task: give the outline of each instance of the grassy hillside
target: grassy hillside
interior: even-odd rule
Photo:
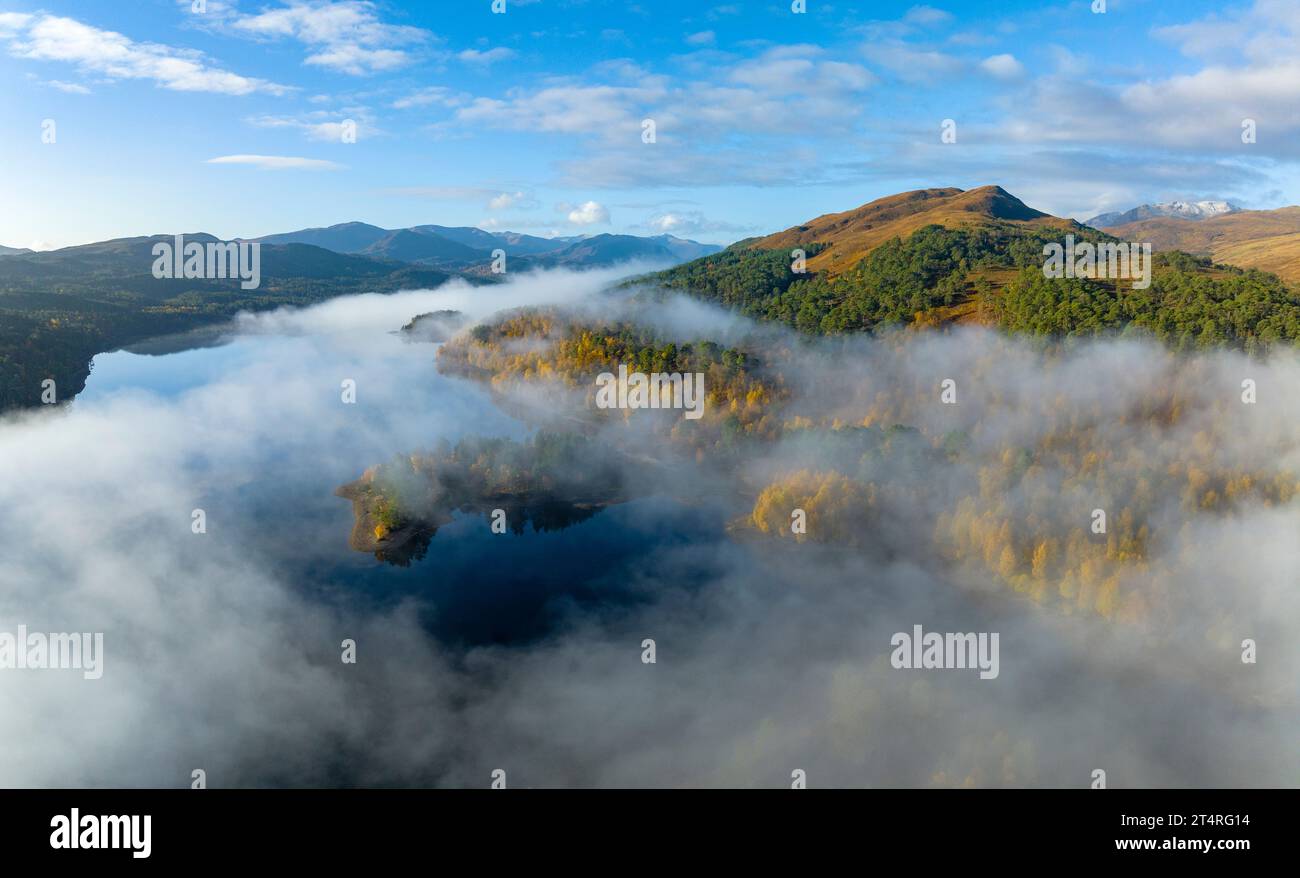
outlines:
[[[648,277],[656,286],[683,292],[758,319],[776,321],[811,334],[871,331],[892,326],[932,327],[955,322],[981,322],[1012,331],[1057,338],[1129,330],[1145,331],[1179,349],[1225,344],[1252,351],[1300,339],[1300,293],[1273,274],[1214,265],[1207,259],[1176,252],[1156,255],[1151,288],[1136,291],[1128,280],[1047,279],[1042,272],[1044,243],[1060,239],[1050,227],[967,223],[955,229],[933,224],[878,245],[846,272],[792,273],[789,251],[738,247]],[[831,244],[808,241],[809,265],[822,260]],[[1075,233],[1080,240],[1105,241],[1109,236],[1084,228]]]
[[[1156,218],[1125,224],[1106,229],[1109,233],[1125,241],[1151,242],[1156,250],[1178,250],[1212,257],[1214,261],[1271,272],[1291,282],[1300,282],[1300,206],[1267,211],[1243,211],[1203,220]]]
[[[816,244],[821,245],[816,256],[808,261],[808,269],[834,277],[849,270],[874,249],[895,238],[904,238],[931,224],[953,229],[987,228],[1007,233],[1017,230],[1049,232],[1058,236],[1068,231],[1078,233],[1083,227],[1073,220],[1057,218],[1031,208],[998,186],[985,186],[965,191],[954,188],[916,190],[885,197],[849,211],[821,216],[807,223],[744,243],[748,249],[787,251]]]
[[[821,242],[806,242],[809,271],[801,275],[792,271],[789,251],[738,247],[650,276],[658,285],[694,295],[755,318],[782,322],[807,333],[820,334],[871,330],[881,326],[913,323],[938,310],[964,305],[974,296],[993,293],[992,279],[1007,279],[1007,272],[1041,267],[1043,244],[1056,238],[1044,229],[985,224],[952,229],[930,224],[904,238],[893,238],[880,243],[850,269],[836,274],[811,269],[833,245]],[[1105,239],[1104,234],[1082,228],[1080,238]]]

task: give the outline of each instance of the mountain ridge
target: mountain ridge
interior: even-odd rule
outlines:
[[[669,235],[648,236],[604,234],[546,238],[509,231],[493,232],[473,227],[451,227],[429,224],[391,230],[355,221],[324,227],[316,227],[244,240],[275,244],[305,243],[342,253],[356,254],[480,273],[491,263],[495,250],[504,250],[514,266],[528,269],[564,265],[574,267],[615,264],[620,261],[645,260],[680,262],[717,252],[723,248]]]
[[[1085,221],[1086,225],[1102,229],[1138,221],[1163,217],[1183,219],[1197,221],[1242,211],[1241,209],[1227,201],[1215,200],[1203,200],[1194,202],[1179,201],[1151,203],[1143,204],[1126,211],[1102,213]]]

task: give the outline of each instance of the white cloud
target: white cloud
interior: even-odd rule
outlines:
[[[210,164],[246,165],[265,170],[339,170],[345,166],[331,161],[298,157],[274,156],[243,154],[217,157],[205,161]]]
[[[569,210],[567,217],[569,223],[576,226],[587,226],[601,224],[608,224],[610,220],[609,212],[606,207],[594,201],[588,201]]]
[[[534,205],[533,199],[524,192],[517,191],[515,192],[501,192],[489,200],[488,205],[489,210],[502,210],[512,208],[527,208]]]
[[[758,134],[781,135],[788,133],[791,118],[818,123],[819,133],[843,132],[861,118],[861,93],[875,84],[877,78],[862,64],[824,59],[825,50],[816,46],[797,44],[770,48],[757,57],[738,64],[714,65],[707,77],[678,82],[668,77],[643,72],[634,86],[569,82],[549,85],[538,90],[514,89],[502,97],[477,97],[456,111],[455,123],[553,134],[586,135],[602,149],[618,152],[617,160],[642,169],[663,164],[665,157],[641,146],[642,119],[655,120],[658,144],[671,144],[678,161],[684,149],[697,150],[696,144]],[[617,74],[623,66],[616,62],[605,62],[593,68],[592,73]]]
[[[255,126],[265,128],[287,128],[299,130],[310,140],[326,142],[343,142],[344,134],[350,130],[357,141],[374,136],[379,132],[371,114],[362,106],[338,111],[316,111],[296,116],[276,116],[266,115],[251,117],[246,121]]]
[[[713,30],[707,30],[687,35],[685,40],[688,44],[696,46],[711,45],[715,42],[716,36]]]
[[[931,26],[948,23],[953,20],[953,16],[946,11],[924,5],[918,5],[910,8],[903,18],[904,23],[922,26]]]
[[[884,67],[906,82],[917,83],[929,83],[954,77],[961,73],[967,65],[958,58],[940,51],[916,48],[899,41],[871,43],[864,48],[864,53],[869,60]]]
[[[84,85],[56,80],[48,80],[44,84],[56,89],[67,93],[78,94],[91,94],[91,90]]]
[[[1024,67],[1013,55],[1004,53],[988,57],[981,62],[979,66],[986,73],[996,78],[1007,80],[1019,78],[1025,73]]]
[[[545,88],[537,92],[512,94],[507,100],[479,97],[457,111],[456,120],[465,123],[482,123],[492,127],[527,130],[550,133],[591,135],[611,140],[624,140],[633,134],[639,139],[642,114],[647,106],[664,97],[664,90],[653,87],[632,88],[602,85],[564,85]]]
[[[1235,9],[1225,14],[1213,14],[1189,23],[1158,28],[1153,32],[1157,37],[1176,44],[1183,54],[1211,62],[1224,62],[1243,59],[1253,64],[1266,64],[1284,60],[1300,51],[1300,8],[1291,0],[1257,0],[1251,7]]]
[[[1225,16],[1214,15],[1183,25],[1158,29],[1156,35],[1176,43],[1188,57],[1214,59],[1198,69],[1161,78],[1149,76],[1112,83],[1090,74],[1096,67],[1062,49],[1054,48],[1058,73],[1037,79],[1029,106],[1009,119],[1002,129],[1014,141],[1078,145],[1098,144],[1141,151],[1163,150],[1159,166],[1166,175],[1161,189],[1196,190],[1207,188],[1202,180],[1187,176],[1178,157],[1210,153],[1222,179],[1239,174],[1244,153],[1263,159],[1300,159],[1300,6],[1261,0],[1248,9]],[[1242,122],[1248,118],[1256,121],[1259,142],[1247,145],[1241,142]]]
[[[422,89],[392,103],[391,107],[395,109],[405,109],[424,106],[437,105],[450,108],[460,106],[467,102],[468,98],[463,95],[459,95],[442,86],[433,86]]]
[[[0,20],[0,39],[5,39],[11,56],[36,60],[69,62],[83,69],[116,78],[151,80],[161,87],[176,91],[209,92],[238,95],[260,92],[283,94],[291,90],[287,87],[261,79],[243,76],[209,65],[201,52],[153,43],[138,43],[120,33],[90,26],[70,18],[47,15],[39,17],[6,14]]]
[[[676,235],[710,233],[739,233],[753,231],[752,227],[744,227],[729,223],[709,220],[700,211],[668,211],[652,214],[646,221],[642,227],[659,234],[671,234]]]
[[[511,49],[503,47],[498,47],[483,51],[472,49],[467,49],[457,54],[457,58],[463,62],[476,65],[486,66],[515,57],[516,53]]]
[[[537,206],[536,200],[529,194],[523,191],[511,191],[484,187],[462,186],[423,186],[421,187],[400,187],[382,190],[387,194],[414,197],[439,201],[472,201],[481,203],[489,210],[502,210],[512,208],[530,209]]]
[[[376,4],[361,0],[292,0],[288,6],[234,18],[233,29],[251,36],[273,38],[289,37],[300,41],[312,50],[304,62],[354,76],[396,69],[414,60],[408,50],[392,47],[409,45],[429,40],[431,33],[412,26],[386,24],[379,19]]]
[[[686,220],[679,214],[667,213],[653,216],[647,221],[647,225],[656,231],[663,233],[677,231],[681,231],[686,224]]]
[[[1086,57],[1075,53],[1065,47],[1058,45],[1052,45],[1048,47],[1057,73],[1067,76],[1080,76],[1088,70],[1090,62]]]
[[[0,14],[0,38],[6,38],[11,37],[20,31],[24,29],[34,16],[23,13],[4,12]]]
[[[862,65],[837,61],[826,61],[815,58],[821,51],[813,47],[779,47],[767,51],[759,57],[734,65],[726,77],[730,82],[751,87],[761,94],[769,96],[800,95],[811,98],[831,92],[861,91],[873,85],[876,80],[873,74]]]

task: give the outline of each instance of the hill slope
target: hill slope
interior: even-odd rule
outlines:
[[[321,228],[312,228],[265,236],[256,240],[264,244],[306,244],[342,253],[354,253],[365,249],[381,239],[388,234],[388,230],[362,222],[349,222]]]
[[[847,271],[873,250],[893,238],[905,238],[925,226],[938,225],[948,228],[1001,227],[1069,231],[1081,229],[1081,224],[1032,209],[997,185],[991,185],[969,190],[942,188],[917,190],[884,197],[849,211],[824,215],[808,222],[764,237],[743,242],[748,249],[789,250],[819,244],[824,247],[806,263],[809,271],[822,271],[833,277]]]
[[[1111,227],[1106,231],[1124,240],[1150,242],[1156,250],[1178,250],[1212,257],[1214,261],[1272,272],[1292,282],[1300,282],[1300,207],[1293,206],[1267,211],[1240,211],[1206,219],[1155,218]]]
[[[1153,261],[1149,289],[1135,289],[1134,279],[1047,278],[1044,274],[1044,246],[1071,232],[1080,243],[1115,240],[1104,232],[1033,210],[997,186],[972,190],[936,189],[904,193],[762,238],[744,241],[724,251],[627,284],[646,286],[643,295],[659,296],[663,289],[682,292],[758,319],[776,321],[810,334],[869,332],[893,326],[924,328],[971,321],[1053,338],[1135,329],[1148,333],[1177,348],[1227,344],[1253,351],[1300,341],[1300,293],[1275,275],[1212,265],[1209,260],[1178,252],[1161,253]],[[806,249],[808,272],[792,271],[790,249]]]
[[[459,264],[490,259],[489,253],[457,242],[433,233],[424,233],[404,229],[388,233],[361,251],[359,255],[417,263],[440,263]]]

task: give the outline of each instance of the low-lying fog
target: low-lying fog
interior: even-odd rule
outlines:
[[[1142,627],[1047,612],[1011,593],[947,573],[926,532],[883,527],[862,550],[729,538],[727,502],[682,505],[671,498],[715,477],[706,461],[662,485],[662,497],[613,508],[566,532],[491,536],[483,519],[468,516],[438,534],[421,564],[404,571],[347,550],[349,507],[330,492],[376,462],[466,435],[527,436],[478,384],[437,375],[432,345],[408,344],[392,332],[421,312],[457,308],[478,320],[501,308],[530,303],[589,303],[619,272],[542,272],[501,285],[343,298],[313,308],[240,318],[227,345],[151,357],[121,352],[99,357],[85,394],[71,405],[0,420],[0,631],[103,632],[104,675],[92,680],[75,671],[0,669],[0,786],[187,786],[198,768],[212,787],[278,785],[487,786],[498,767],[512,786],[787,786],[800,768],[811,786],[1088,785],[1099,768],[1113,787],[1296,784],[1300,500],[1206,517],[1160,548],[1192,615]],[[1202,356],[1190,367],[1149,341],[1095,341],[1055,357],[985,330],[885,342],[860,339],[793,346],[788,370],[806,412],[830,416],[890,393],[916,396],[902,410],[930,434],[964,428],[977,449],[1033,444],[1060,419],[1078,414],[1106,442],[1165,468],[1205,432],[1223,465],[1300,470],[1300,361],[1283,354],[1262,365],[1231,353]],[[929,631],[1000,633],[1000,675],[983,681],[976,671],[892,669],[890,636],[919,624]],[[753,328],[711,307],[682,301],[665,305],[656,320],[666,333],[738,339]],[[1145,399],[1176,387],[1186,413],[1179,426],[1153,435],[1125,419]],[[1202,675],[1246,637],[1258,641],[1259,662]],[[1257,380],[1260,400],[1224,424],[1222,398],[1236,399],[1243,376]],[[774,445],[750,462],[750,473],[774,470],[808,452]],[[958,379],[959,405],[946,409],[929,403],[943,377]],[[958,462],[933,474],[939,489],[979,477]],[[939,509],[899,509],[900,520],[931,523]],[[339,661],[343,639],[356,640],[357,663]],[[1066,474],[1047,472],[1041,485],[1062,492]],[[657,663],[642,663],[643,639],[655,639]],[[356,405],[341,401],[343,381],[356,381]],[[205,511],[207,533],[191,532],[193,510]]]

